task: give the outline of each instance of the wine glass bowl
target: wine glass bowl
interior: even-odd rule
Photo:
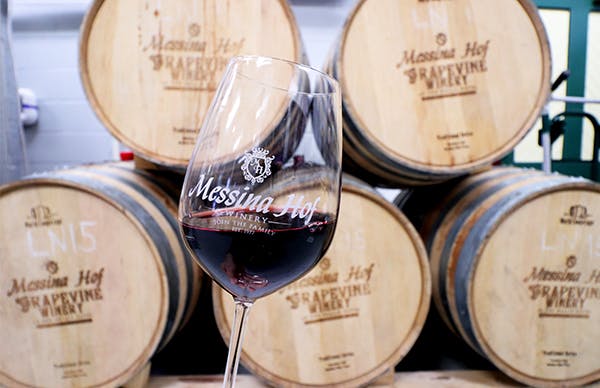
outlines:
[[[341,98],[338,83],[327,75],[307,66],[279,59],[253,56],[231,58],[198,136],[196,145],[186,172],[179,205],[179,221],[186,244],[198,263],[211,278],[233,296],[240,313],[239,321],[234,322],[224,385],[231,386],[234,382],[245,320],[249,308],[255,300],[278,290],[297,279],[314,267],[326,251],[333,237],[338,213],[341,181]]]

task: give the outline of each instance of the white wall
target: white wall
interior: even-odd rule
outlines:
[[[87,101],[80,82],[78,71],[78,30],[88,3],[83,1],[36,1],[24,1],[14,0],[11,4],[11,16],[13,21],[12,48],[18,86],[32,89],[37,96],[39,105],[39,124],[25,129],[30,172],[36,172],[61,166],[110,159],[112,155],[112,139],[104,128],[96,118]]]

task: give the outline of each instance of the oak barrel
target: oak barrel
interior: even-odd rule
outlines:
[[[95,0],[86,14],[81,32],[80,45],[80,72],[84,89],[94,111],[113,136],[133,150],[137,157],[169,169],[182,170],[186,167],[194,146],[197,135],[222,74],[230,58],[236,55],[262,55],[302,62],[304,58],[303,46],[295,19],[290,7],[285,0],[228,1],[206,0],[141,1]]]
[[[128,164],[85,166],[36,175],[0,187],[1,242],[0,247],[0,281],[5,297],[0,304],[3,317],[0,321],[0,384],[11,386],[79,387],[119,386],[133,378],[175,334],[182,326],[194,308],[199,294],[201,274],[189,256],[179,235],[175,214],[177,202],[149,177],[138,173]]]
[[[548,40],[536,7],[530,0],[463,0],[443,1],[359,0],[349,15],[325,65],[325,70],[339,80],[343,93],[344,135],[344,159],[346,170],[376,185],[389,186],[426,185],[480,170],[509,153],[533,125],[549,95],[551,64]]]
[[[600,230],[596,216],[600,210],[600,185],[584,179],[515,168],[498,168],[466,178],[447,196],[447,200],[435,210],[424,228],[432,272],[433,300],[442,317],[467,343],[505,373],[520,382],[528,385],[554,387],[586,384],[600,378],[600,351],[593,339],[600,335],[600,328],[597,323],[600,315],[600,271],[598,267]]]
[[[400,211],[366,184],[346,175],[343,181],[340,210],[336,232],[331,245],[321,262],[307,275],[278,292],[258,300],[252,308],[242,349],[241,361],[253,374],[277,386],[347,387],[365,385],[396,365],[409,351],[422,329],[429,306],[431,286],[428,263],[423,244],[416,231]],[[224,340],[228,342],[234,306],[231,296],[213,284],[213,300],[216,321]]]

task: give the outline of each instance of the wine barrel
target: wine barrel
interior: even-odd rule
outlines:
[[[0,322],[0,384],[11,386],[84,387],[119,386],[134,377],[175,334],[189,317],[198,299],[201,275],[188,254],[178,232],[176,217],[177,202],[149,178],[134,171],[129,164],[86,166],[32,176],[0,187],[1,244],[0,281],[5,297],[0,304],[3,318]]]
[[[344,161],[345,169],[375,185],[397,187],[412,185],[427,185],[478,171],[509,153],[533,125],[549,95],[551,63],[548,39],[535,5],[529,0],[467,0],[443,1],[360,0],[351,12],[324,68],[339,81],[343,91],[344,141]]]
[[[144,1],[95,0],[85,17],[80,38],[80,72],[85,92],[96,114],[113,136],[133,150],[137,157],[168,169],[182,170],[187,166],[200,126],[207,112],[222,74],[230,58],[236,55],[262,55],[302,62],[304,58],[303,46],[293,13],[285,0],[237,1],[204,0]]]
[[[600,210],[600,185],[583,179],[514,168],[504,169],[500,168],[465,179],[451,192],[426,225],[430,232],[426,239],[432,272],[433,300],[441,316],[471,346],[509,376],[522,383],[535,386],[557,387],[585,384],[600,378],[600,352],[592,339],[600,335],[600,328],[597,324],[600,314],[600,271],[597,264],[600,256],[598,237],[600,233],[596,216]]]
[[[431,285],[428,264],[423,244],[416,231],[401,212],[367,185],[351,177],[344,176],[339,216],[335,236],[326,254],[317,266],[304,277],[275,293],[258,300],[252,308],[242,349],[241,363],[255,375],[277,386],[320,386],[325,387],[360,386],[368,383],[396,365],[411,348],[422,329],[429,306]],[[213,302],[217,324],[224,340],[228,342],[234,307],[231,296],[220,288],[213,285]]]

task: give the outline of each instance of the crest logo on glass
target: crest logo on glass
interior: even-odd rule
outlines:
[[[245,152],[244,156],[240,159],[240,163],[243,163],[241,169],[244,175],[244,178],[252,184],[265,182],[263,180],[272,174],[270,169],[272,161],[275,157],[273,156],[268,156],[269,151],[259,147],[254,147],[251,152]]]

